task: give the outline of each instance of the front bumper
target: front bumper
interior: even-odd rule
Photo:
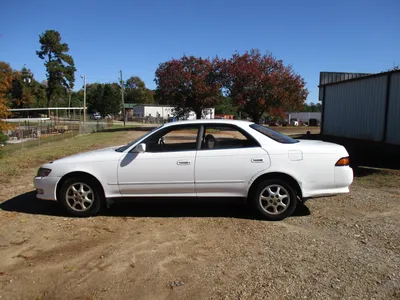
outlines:
[[[35,177],[34,180],[34,185],[36,189],[37,193],[37,198],[45,200],[57,200],[56,194],[56,190],[57,184],[60,179],[60,177]]]

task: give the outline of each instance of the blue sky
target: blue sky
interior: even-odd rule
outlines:
[[[193,1],[160,0],[146,1],[95,1],[89,0],[73,1],[25,1],[3,0],[1,6],[0,31],[0,59],[10,63],[13,68],[20,69],[25,64],[32,70],[37,80],[45,80],[45,66],[35,53],[40,47],[38,35],[48,29],[59,30],[64,42],[68,43],[77,68],[76,88],[83,86],[81,75],[86,74],[88,82],[112,82],[118,80],[119,70],[123,70],[124,79],[132,75],[140,76],[149,88],[155,88],[154,73],[159,63],[174,58],[178,58],[184,54],[207,57],[230,57],[236,50],[241,52],[254,48],[269,52],[286,63],[293,65],[295,71],[304,77],[310,92],[308,102],[317,102],[319,71],[356,72],[378,72],[392,68],[394,64],[400,65],[400,0],[373,1],[369,0],[327,1],[265,1],[223,1],[215,0]]]

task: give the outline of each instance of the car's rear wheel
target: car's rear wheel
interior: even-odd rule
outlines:
[[[84,217],[93,216],[97,214],[102,207],[104,197],[102,193],[98,183],[94,180],[90,178],[79,178],[77,177],[68,179],[63,183],[59,191],[58,200],[62,206],[67,212],[70,215],[77,217]]]
[[[268,179],[259,183],[253,196],[253,204],[255,208],[262,217],[268,220],[275,221],[282,220],[291,215],[295,211],[297,204],[297,197],[295,191],[292,186],[283,180],[277,179]]]

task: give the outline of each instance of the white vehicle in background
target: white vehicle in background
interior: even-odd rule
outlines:
[[[101,119],[101,115],[99,113],[96,112],[94,113],[89,117],[93,120],[97,120]]]
[[[111,147],[67,157],[42,165],[34,180],[38,199],[57,200],[70,215],[81,217],[96,215],[105,205],[123,198],[164,197],[181,197],[211,197],[244,198],[267,220],[281,220],[291,215],[295,209],[298,202],[309,198],[348,193],[349,187],[353,180],[353,172],[349,165],[348,151],[342,146],[320,141],[296,140],[260,125],[245,121],[215,120],[180,121],[164,124],[127,145]]]
[[[290,121],[290,125],[295,126],[299,126],[299,120],[296,118],[292,118]]]

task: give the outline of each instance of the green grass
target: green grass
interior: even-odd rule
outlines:
[[[29,148],[27,147],[22,150],[16,151],[0,158],[0,184],[12,181],[16,177],[21,176],[44,163],[67,156],[81,152],[88,151],[99,148],[110,146],[126,144],[142,134],[143,133],[129,133],[125,132],[102,132],[91,134],[80,135],[66,139],[54,140],[38,147]]]
[[[41,137],[39,141],[39,139],[31,140],[21,143],[11,144],[7,144],[3,147],[2,152],[3,150],[4,155],[8,155],[17,151],[30,149],[45,145],[51,143],[63,140],[72,138],[72,137],[77,135],[77,133],[73,131],[62,134],[53,135],[45,137]]]

